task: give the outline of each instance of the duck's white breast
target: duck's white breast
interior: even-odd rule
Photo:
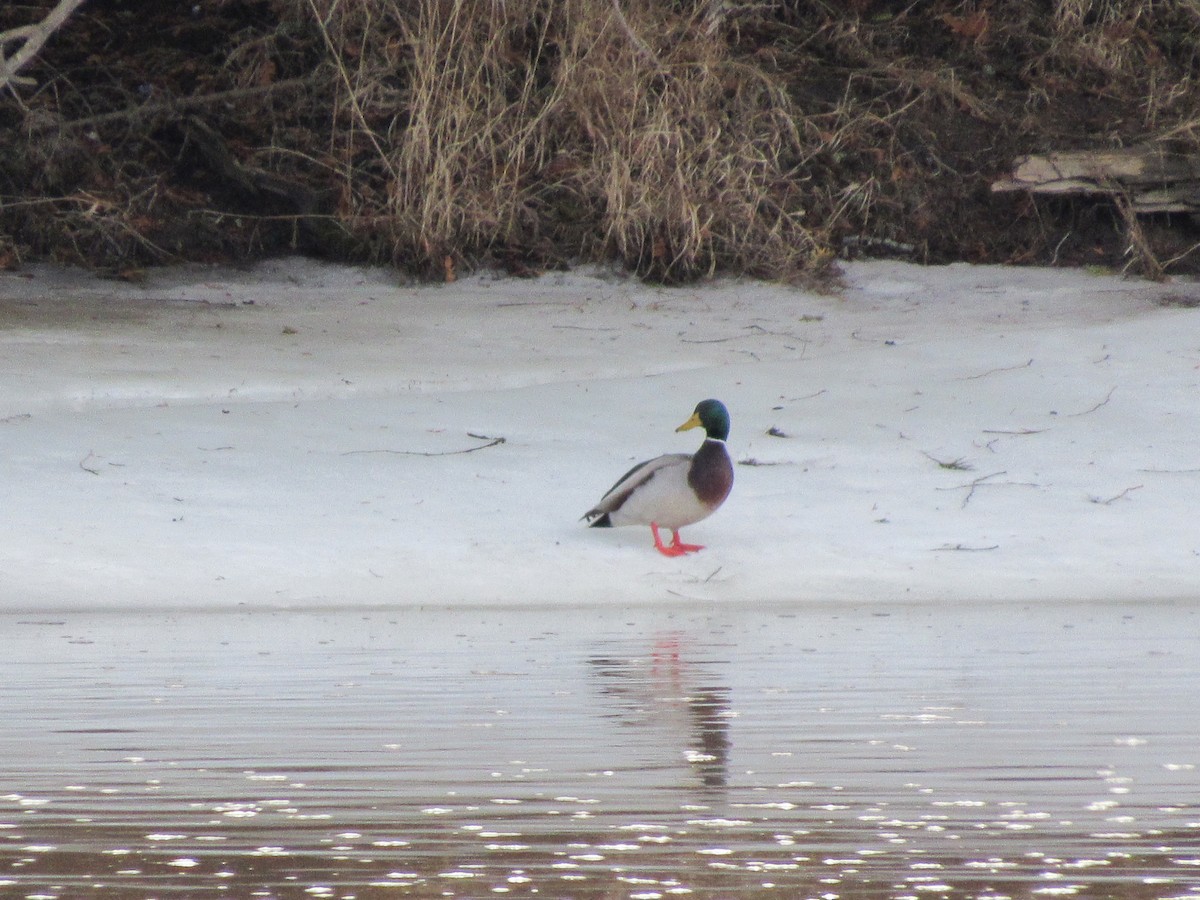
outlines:
[[[676,462],[657,468],[650,479],[636,489],[620,508],[609,515],[613,525],[647,525],[655,522],[661,527],[677,529],[701,520],[710,514],[711,510],[699,501],[686,480],[691,459],[684,457]]]

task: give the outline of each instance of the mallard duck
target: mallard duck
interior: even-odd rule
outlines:
[[[723,403],[713,398],[698,403],[691,417],[675,430],[679,432],[698,427],[703,427],[707,436],[696,454],[667,454],[638,464],[623,476],[582,519],[589,521],[592,528],[631,525],[650,525],[655,548],[664,555],[674,557],[703,549],[703,545],[681,543],[679,529],[704,519],[720,507],[731,491],[734,478],[733,467],[725,445],[730,429],[729,413]],[[664,546],[659,528],[671,529],[673,543]]]

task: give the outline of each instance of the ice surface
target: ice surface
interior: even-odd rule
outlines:
[[[247,270],[188,268],[154,271],[132,286],[50,267],[0,275],[0,439],[6,471],[0,538],[0,588],[6,608],[527,604],[1172,598],[1195,596],[1200,570],[1200,536],[1193,522],[1200,479],[1200,308],[1200,285],[1155,284],[1078,271],[869,262],[847,265],[843,290],[825,294],[759,282],[729,280],[665,290],[591,269],[522,280],[483,275],[440,286],[404,286],[389,272],[284,259]],[[730,407],[737,483],[725,508],[683,534],[708,549],[672,560],[653,552],[648,529],[588,530],[577,519],[634,461],[696,447],[696,432],[673,433],[699,400],[711,395]]]

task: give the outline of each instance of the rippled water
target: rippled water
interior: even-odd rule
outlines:
[[[1142,605],[764,607],[328,612],[31,614],[0,617],[5,643],[0,669],[0,898],[417,897],[670,898],[1200,897],[1200,604]]]

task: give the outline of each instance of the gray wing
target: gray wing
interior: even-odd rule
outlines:
[[[589,519],[618,510],[637,489],[652,479],[657,471],[665,466],[673,465],[690,461],[690,454],[666,454],[637,464],[621,477],[604,495],[594,508],[585,513],[583,519]]]

